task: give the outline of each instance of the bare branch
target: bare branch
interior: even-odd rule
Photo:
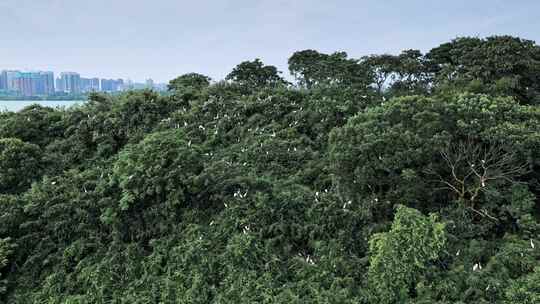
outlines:
[[[526,163],[521,163],[515,153],[507,151],[500,145],[496,143],[488,143],[486,146],[470,138],[466,140],[450,144],[439,152],[444,164],[448,170],[446,174],[438,173],[432,168],[426,170],[426,173],[436,177],[436,182],[444,185],[436,190],[446,189],[456,194],[459,199],[466,203],[468,209],[481,216],[489,218],[493,220],[499,220],[484,211],[479,211],[474,208],[475,202],[480,195],[485,192],[489,185],[495,182],[512,184],[519,183],[517,179],[528,171]]]

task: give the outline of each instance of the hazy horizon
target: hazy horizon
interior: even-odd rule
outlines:
[[[473,3],[462,0],[449,2],[445,1],[332,1],[222,1],[215,3],[208,1],[139,1],[121,0],[113,1],[98,0],[90,1],[40,0],[5,0],[0,3],[0,22],[3,46],[0,50],[0,69],[52,70],[56,73],[75,70],[85,77],[120,78],[141,82],[150,77],[157,82],[165,82],[183,73],[196,72],[206,74],[217,80],[222,79],[238,62],[259,58],[266,63],[275,65],[288,76],[287,59],[295,50],[316,49],[323,52],[346,51],[352,58],[375,53],[396,53],[403,49],[418,48],[424,51],[459,36],[484,36],[507,34],[533,40],[540,40],[539,2],[530,0],[515,2],[481,0]]]

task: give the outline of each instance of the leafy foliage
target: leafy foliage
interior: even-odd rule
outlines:
[[[538,106],[538,46],[532,41],[503,36],[484,38],[458,38],[426,53],[408,49],[396,55],[370,55],[355,60],[343,52],[326,54],[313,50],[296,51],[289,59],[289,70],[297,82],[287,83],[276,68],[257,59],[238,64],[224,81],[213,82],[206,76],[190,72],[171,81],[167,94],[147,90],[114,95],[91,94],[86,104],[62,110],[34,105],[16,113],[0,112],[0,302],[7,303],[538,303],[540,252],[540,153],[540,110]]]
[[[24,142],[16,138],[4,138],[0,140],[0,193],[17,193],[26,190],[34,180],[38,178],[42,169],[41,162],[41,151],[38,146]]]
[[[279,76],[279,73],[276,67],[269,65],[265,65],[259,58],[252,61],[245,61],[239,64],[226,76],[225,80],[230,80],[241,85],[241,86],[252,89],[261,88],[261,87],[283,85],[287,83],[283,78]]]
[[[438,259],[446,244],[445,225],[437,222],[437,217],[432,214],[428,219],[416,210],[399,205],[390,231],[373,235],[370,240],[371,255],[368,276],[377,299],[381,303],[399,303],[408,299],[411,294],[415,294],[415,285],[428,269],[429,263]]]

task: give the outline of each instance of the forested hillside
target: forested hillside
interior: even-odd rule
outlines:
[[[540,46],[531,41],[505,36],[484,38],[458,38],[424,53],[408,49],[397,55],[373,55],[353,59],[343,52],[326,54],[313,50],[296,51],[288,60],[292,83],[275,68],[257,59],[238,64],[224,80],[216,81],[195,72],[171,80],[168,95],[139,90],[116,96],[93,94],[85,105],[62,110],[33,105],[19,112],[2,112],[0,118],[0,303],[474,303],[540,303]]]

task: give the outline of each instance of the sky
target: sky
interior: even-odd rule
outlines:
[[[287,60],[296,50],[315,49],[321,52],[345,51],[354,59],[368,54],[397,53],[405,49],[419,49],[425,52],[438,45],[460,36],[485,36],[507,34],[540,42],[540,0],[407,0],[288,0],[69,0],[0,0],[0,69],[75,71],[85,77],[126,78],[141,82],[148,78],[162,83],[187,72],[198,72],[218,80],[223,79],[239,62],[260,58],[264,63],[276,66],[287,75]]]

